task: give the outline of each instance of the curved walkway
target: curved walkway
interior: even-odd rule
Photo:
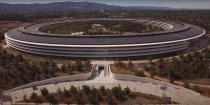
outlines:
[[[99,60],[99,64],[93,64],[93,67],[92,76],[90,79],[82,81],[74,81],[62,82],[55,84],[49,84],[38,86],[37,85],[38,90],[33,90],[33,88],[32,87],[6,93],[3,95],[11,96],[13,102],[15,102],[23,100],[24,95],[28,97],[34,92],[34,93],[41,94],[39,89],[46,88],[51,92],[55,92],[60,88],[61,90],[65,88],[65,89],[69,89],[72,85],[76,87],[82,87],[83,85],[87,85],[92,87],[99,88],[100,86],[104,86],[107,88],[111,88],[119,85],[123,88],[129,87],[132,91],[150,94],[162,97],[163,96],[171,97],[173,102],[174,101],[180,103],[184,105],[210,105],[210,99],[206,97],[200,95],[200,94],[184,88],[173,85],[172,84],[168,85],[165,82],[166,90],[163,90],[160,88],[164,86],[163,85],[160,81],[160,85],[157,81],[153,80],[152,82],[148,81],[147,80],[146,78],[138,77],[133,76],[133,78],[139,78],[139,80],[133,81],[121,80],[115,79],[117,75],[110,72],[110,70],[109,63],[113,63],[111,62],[100,62]],[[98,67],[100,66],[104,67],[104,69],[99,71]],[[126,76],[122,77],[125,78]],[[7,105],[11,104],[7,102],[9,104]]]

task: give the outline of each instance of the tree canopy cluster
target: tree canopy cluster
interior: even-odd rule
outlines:
[[[102,102],[105,103],[111,104],[115,104],[114,100],[117,99],[117,100],[126,101],[128,96],[131,96],[132,93],[129,88],[127,88],[124,90],[122,90],[120,86],[112,88],[112,90],[108,89],[107,89],[103,86],[100,87],[100,89],[97,89],[93,87],[92,88],[88,86],[84,85],[81,89],[79,89],[73,86],[70,87],[70,89],[64,89],[62,92],[60,88],[56,93],[49,93],[47,89],[46,88],[42,89],[41,90],[41,96],[36,95],[38,94],[33,93],[28,100],[32,102],[38,103],[42,103],[46,101],[53,104],[61,102],[63,103],[72,104],[88,104],[86,103],[94,104],[98,104]],[[133,97],[134,99],[134,96]]]
[[[145,70],[149,71],[150,72],[152,76],[157,75],[162,77],[166,77],[172,79],[178,79],[176,80],[183,79],[187,79],[206,78],[210,78],[210,64],[209,60],[210,56],[210,50],[208,49],[203,50],[205,51],[200,52],[196,52],[192,54],[182,55],[181,55],[178,57],[174,57],[171,59],[161,59],[156,62],[150,62],[150,64],[146,65],[145,66]]]
[[[99,89],[85,85],[83,85],[82,88],[77,88],[73,86],[70,87],[70,89],[66,89],[64,88],[63,90],[59,89],[55,93],[51,93],[45,88],[41,89],[41,94],[40,96],[35,93],[32,93],[30,97],[24,101],[29,102],[31,102],[39,104],[40,103],[44,103],[48,102],[52,104],[64,103],[69,104],[92,104],[96,105],[103,104],[115,105],[119,103],[123,103],[130,100],[134,100],[139,96],[137,92],[131,92],[131,91],[128,87],[123,89],[122,89],[120,85],[111,89],[107,89],[103,86],[102,85]],[[142,94],[141,98],[142,97],[146,98],[143,100],[148,100],[149,103],[153,98],[153,102],[161,103],[161,98],[156,97],[151,95]]]
[[[60,67],[58,67],[58,65],[52,61],[40,62],[33,62],[23,58],[22,55],[19,55],[15,56],[11,54],[9,54],[5,51],[4,50],[0,50],[0,84],[8,84],[6,85],[0,85],[0,89],[7,89],[14,88],[14,87],[40,80],[47,79],[53,77],[60,76],[56,73],[63,73],[67,75],[70,74],[70,75],[74,73],[75,72],[73,71],[78,72],[85,70],[91,69],[90,67],[90,63],[89,61],[83,62],[80,60],[76,60],[75,63],[71,64],[72,63],[66,64],[64,64]]]

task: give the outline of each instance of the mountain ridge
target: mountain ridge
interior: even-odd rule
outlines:
[[[14,4],[0,3],[0,13],[20,13],[37,12],[42,12],[59,11],[78,10],[173,10],[174,8],[167,7],[163,7],[147,6],[124,6],[112,5],[100,3],[90,2],[55,2],[51,3],[47,3],[41,4],[42,3],[26,4]]]

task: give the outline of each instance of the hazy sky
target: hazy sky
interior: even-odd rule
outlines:
[[[104,3],[113,5],[130,6],[154,6],[167,7],[184,8],[191,8],[206,9],[206,8],[210,9],[210,0],[0,0],[0,2],[5,3],[18,3],[18,4],[22,3],[26,4],[31,3],[45,3],[54,2],[71,1],[88,1],[93,2]]]

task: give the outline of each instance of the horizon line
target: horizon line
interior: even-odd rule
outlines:
[[[29,3],[31,2],[20,3],[16,3],[4,2],[0,2],[2,4],[17,5],[22,5],[20,4],[25,5],[41,4],[39,5],[43,4],[47,4],[58,3],[94,3],[108,5],[112,6],[127,7],[158,7],[175,9],[180,10],[209,10],[210,8],[185,8],[177,7],[163,6],[148,5],[138,5],[140,6],[136,5],[120,5],[105,3],[90,1],[60,1],[52,2],[48,1],[50,2],[39,2],[35,3],[33,2]]]

